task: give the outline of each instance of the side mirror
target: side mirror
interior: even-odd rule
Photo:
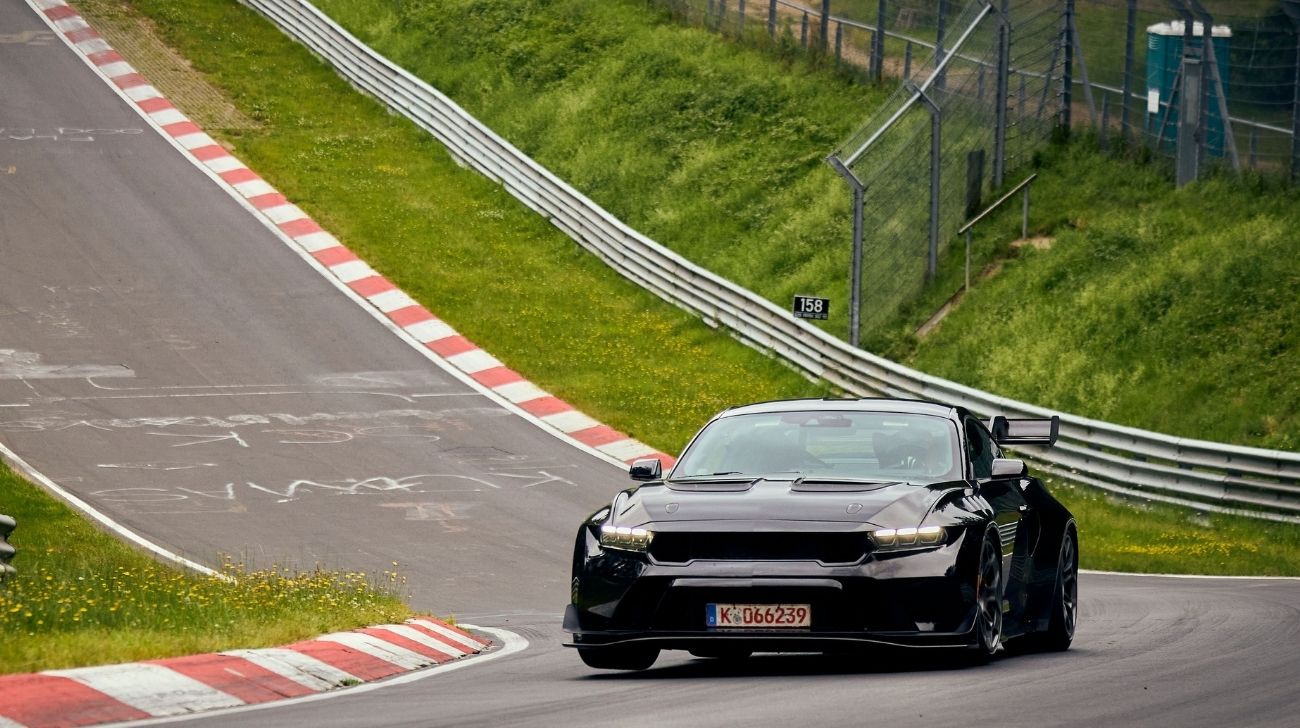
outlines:
[[[660,479],[662,476],[662,466],[658,458],[645,458],[634,461],[629,472],[631,479],[638,481],[648,481]]]
[[[1020,459],[998,458],[993,460],[992,465],[992,478],[999,478],[1023,477],[1027,475],[1027,467],[1024,461]]]

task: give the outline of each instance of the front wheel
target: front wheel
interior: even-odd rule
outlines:
[[[976,584],[975,655],[977,659],[986,661],[994,655],[1001,645],[1003,618],[1001,606],[1002,564],[1000,542],[991,531],[981,548]]]
[[[620,646],[616,647],[587,648],[581,647],[577,648],[580,657],[587,666],[598,669],[623,670],[643,670],[652,666],[657,659],[660,652],[659,648],[640,646]]]

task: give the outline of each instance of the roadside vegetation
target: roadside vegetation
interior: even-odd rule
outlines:
[[[404,581],[394,570],[380,575],[322,570],[298,572],[275,567],[248,571],[242,563],[227,560],[220,569],[221,577],[205,576],[163,564],[97,528],[65,504],[0,464],[0,510],[16,518],[18,526],[9,539],[18,551],[13,562],[18,571],[0,586],[0,674],[152,659],[238,648],[279,646],[329,632],[402,621],[412,613],[403,603]]]
[[[763,399],[827,394],[830,388],[809,381],[623,280],[489,181],[456,166],[441,147],[409,123],[358,94],[304,50],[234,0],[136,0],[129,6],[107,0],[78,2],[84,12],[138,12],[241,111],[257,121],[256,128],[208,129],[376,267],[452,325],[537,383],[608,423],[669,452],[677,452],[705,419],[726,405]],[[1294,528],[1119,502],[1059,483],[1058,489],[1080,516],[1084,566],[1219,573],[1300,573],[1300,554]],[[537,53],[510,61],[511,67],[564,68],[590,56],[621,52],[619,43],[587,45],[582,19],[607,10],[623,23],[607,33],[618,38],[654,37],[665,59],[654,75],[630,77],[624,96],[653,95],[655,78],[689,89],[708,86],[706,68],[691,70],[694,58],[721,58],[722,67],[780,80],[783,74],[802,74],[805,83],[844,88],[837,76],[763,51],[736,47],[698,30],[671,25],[644,3],[518,2],[542,15],[517,46]],[[492,27],[516,28],[500,2],[465,3],[448,0],[437,7],[457,9],[464,24],[457,32],[496,48]],[[708,176],[712,167],[677,158],[679,168],[663,169],[663,180],[682,174],[681,196],[694,187],[699,206],[727,186]],[[356,21],[371,7],[392,42],[422,26],[386,14],[396,5],[331,2],[325,5]],[[587,128],[586,147],[605,145],[601,110],[589,108],[570,116],[570,137]],[[582,99],[519,102],[514,111],[540,125]],[[1230,544],[1221,559],[1203,559],[1166,535],[1199,532],[1210,542]],[[640,107],[608,132],[630,135],[671,125]],[[479,78],[464,70],[461,85],[522,91],[521,84],[493,74],[491,61],[482,60]],[[639,206],[646,217],[673,218],[670,196],[640,197],[629,190],[626,205]],[[433,58],[467,40],[426,37],[403,42]],[[616,177],[628,162],[610,147],[601,154],[609,177]],[[1130,550],[1141,546],[1166,555],[1163,560],[1144,561]],[[762,256],[737,242],[730,255],[738,260]],[[801,203],[806,209],[829,203],[814,190]],[[617,203],[615,189],[586,179]],[[755,245],[765,237],[757,229],[742,244]],[[767,276],[782,279],[789,271],[776,267]],[[722,162],[737,149],[716,148]],[[714,216],[726,216],[728,208],[714,203]],[[458,61],[450,56],[441,62],[453,71]],[[561,159],[553,168],[571,179]],[[655,186],[645,179],[645,195],[655,195]],[[410,2],[402,7],[428,8],[434,4]],[[1251,543],[1264,555],[1248,559]],[[509,118],[500,130],[513,139]]]
[[[985,275],[933,332],[920,341],[912,332],[960,285],[962,270],[958,255],[948,261],[940,284],[916,304],[881,347],[886,354],[925,371],[1014,398],[1086,416],[1187,437],[1290,450],[1300,448],[1300,272],[1294,262],[1300,254],[1300,191],[1260,178],[1212,177],[1177,191],[1168,180],[1165,162],[1115,159],[1095,153],[1095,140],[1085,139],[1044,153],[1040,175],[1032,190],[1030,242],[1019,241],[1020,205],[1013,205],[976,231],[977,271]]]
[[[836,143],[869,116],[884,92],[862,86],[778,42],[766,48],[743,47],[702,29],[677,25],[652,2],[567,0],[320,0],[318,4],[361,38],[445,92],[507,138],[634,227],[724,276],[786,306],[794,293],[824,294],[836,300],[827,330],[843,336],[847,301],[848,192],[823,160]],[[999,249],[983,260],[1007,259],[993,283],[982,285],[934,335],[920,342],[912,334],[961,285],[961,245],[952,245],[945,276],[893,324],[863,333],[868,348],[963,383],[1064,411],[1178,435],[1283,449],[1300,449],[1299,298],[1291,294],[1300,278],[1289,261],[1300,252],[1298,194],[1262,182],[1216,179],[1175,192],[1164,162],[1128,162],[1093,153],[1083,144],[1042,155],[1031,216],[1036,234],[1060,243],[1049,250],[1007,246],[1019,233],[1013,204],[997,223],[980,226],[978,247]]]

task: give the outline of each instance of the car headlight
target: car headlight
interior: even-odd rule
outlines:
[[[637,552],[645,552],[653,537],[653,532],[643,528],[632,528],[623,526],[603,525],[600,530],[599,541],[602,547]]]
[[[945,542],[947,538],[947,531],[942,526],[925,526],[918,528],[882,529],[870,532],[870,537],[878,550],[895,550],[925,547],[939,545]]]

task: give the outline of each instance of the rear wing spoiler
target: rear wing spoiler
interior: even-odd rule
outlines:
[[[994,441],[1001,445],[1032,445],[1051,446],[1056,443],[1059,433],[1059,415],[1046,419],[1010,419],[1001,415],[993,417],[990,423],[990,430]]]

